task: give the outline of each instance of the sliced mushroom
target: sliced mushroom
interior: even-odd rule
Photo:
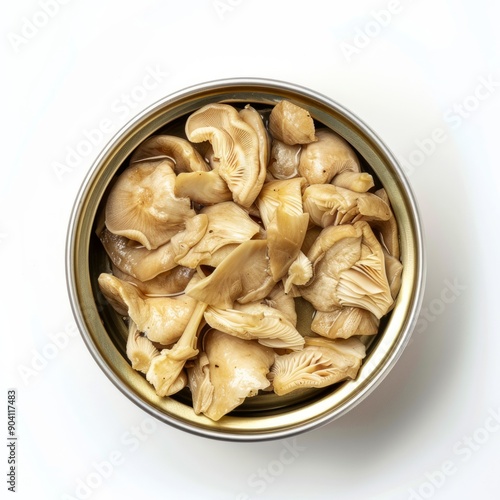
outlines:
[[[378,318],[384,316],[393,304],[385,269],[385,260],[382,248],[367,222],[360,221],[352,225],[330,226],[324,229],[309,251],[308,257],[313,264],[314,276],[311,282],[307,285],[299,288],[302,296],[312,304],[319,311],[331,312],[340,306],[348,306],[359,307],[369,310]]]
[[[299,174],[307,179],[308,184],[324,184],[328,183],[336,176],[344,171],[360,172],[360,164],[355,152],[348,142],[338,134],[329,129],[318,129],[316,132],[317,141],[304,146],[301,153],[299,165]]]
[[[188,198],[179,198],[174,194],[175,174],[170,160],[144,162],[134,164],[126,169],[118,178],[112,187],[106,202],[105,213],[105,221],[107,229],[115,234],[137,241],[149,250],[154,249],[169,241],[172,235],[182,230],[187,220],[193,217],[195,213]]]
[[[217,171],[232,192],[234,201],[247,208],[253,203],[259,192],[264,181],[261,174],[259,151],[259,139],[255,130],[240,117],[237,110],[233,106],[215,103],[206,105],[190,115],[186,122],[186,134],[189,140],[196,143],[205,141],[209,141],[219,162]]]
[[[126,346],[126,354],[131,363],[132,368],[143,373],[147,372],[153,359],[161,354],[159,351],[148,338],[142,335],[137,326],[133,320],[129,320],[129,329]]]
[[[150,137],[137,147],[131,157],[130,162],[133,163],[145,159],[166,157],[173,162],[173,167],[176,173],[187,172],[208,171],[210,168],[208,164],[190,142],[183,138],[171,135],[155,135]]]
[[[374,180],[371,174],[365,172],[361,172],[345,171],[338,174],[332,179],[331,183],[334,185],[357,192],[362,193],[366,192],[374,186]]]
[[[143,282],[149,281],[162,273],[173,269],[178,265],[175,259],[184,256],[205,234],[208,223],[208,216],[199,213],[187,221],[185,229],[179,232],[171,238],[169,242],[154,250],[149,250],[132,242],[124,237],[115,235],[106,229],[101,233],[100,238],[105,249],[113,264],[123,272]]]
[[[260,226],[250,218],[246,212],[232,201],[205,207],[199,212],[209,218],[206,231],[204,235],[198,243],[190,248],[186,254],[180,258],[175,258],[178,264],[193,268],[208,262],[216,251],[228,244],[242,243],[249,240],[260,231]]]
[[[278,180],[267,182],[258,197],[257,202],[266,231],[271,273],[273,278],[276,282],[286,275],[291,264],[298,256],[305,237],[309,221],[309,216],[303,213],[301,187],[304,183],[301,177],[288,180]]]
[[[257,395],[259,391],[268,388],[270,383],[267,377],[270,368],[274,361],[274,353],[272,349],[261,345],[255,341],[243,340],[216,330],[209,330],[204,336],[204,346],[209,362],[210,381],[213,386],[213,395],[211,403],[204,413],[210,419],[217,421],[237,407],[247,398]]]
[[[299,164],[301,149],[301,145],[288,145],[276,139],[275,138],[272,142],[270,160],[268,170],[275,179],[282,180],[290,179],[299,176],[298,168]]]
[[[181,173],[177,176],[175,186],[175,192],[177,196],[183,197],[187,197],[191,200],[202,205],[210,205],[231,200],[233,197],[232,193],[225,181],[220,176],[217,170],[213,170],[206,172],[202,171],[196,172]]]
[[[314,184],[309,186],[304,190],[303,199],[304,211],[308,213],[312,222],[321,227],[326,227],[330,225],[347,224],[353,223],[359,220],[371,221],[376,220],[388,220],[391,216],[390,207],[379,197],[371,193],[360,193],[343,188],[330,184]]]
[[[270,375],[275,393],[279,395],[285,395],[298,389],[311,388],[322,388],[347,379],[354,379],[357,375],[362,361],[365,356],[365,345],[356,338],[331,340],[320,338],[307,338],[305,346],[303,350],[283,355],[277,357],[271,369]]]
[[[241,244],[227,256],[211,274],[197,283],[188,285],[186,292],[189,296],[218,308],[232,308],[235,301],[246,302],[261,300],[266,297],[274,285],[269,269],[269,263],[267,255],[267,240],[251,240]]]
[[[141,281],[123,272],[114,265],[112,267],[113,275],[122,280],[133,284],[146,296],[168,296],[177,295],[184,292],[187,285],[195,273],[195,269],[191,269],[183,266],[178,266],[168,271],[163,272],[151,280]]]
[[[297,145],[313,143],[317,140],[315,133],[315,128],[314,121],[309,112],[305,109],[287,100],[283,100],[274,106],[270,114],[269,121],[269,130],[272,137],[288,145]]]
[[[311,324],[311,330],[320,335],[331,339],[342,338],[348,338],[353,336],[374,335],[378,333],[379,319],[374,315],[370,311],[356,307],[338,307],[330,312],[317,311]]]
[[[186,295],[171,297],[145,297],[137,287],[121,280],[110,274],[102,273],[98,279],[100,290],[115,310],[122,315],[128,315],[137,326],[138,330],[145,334],[150,341],[166,345],[172,344],[181,336],[195,308],[197,301]],[[194,275],[193,280],[200,279]]]
[[[180,337],[171,349],[162,349],[160,356],[154,358],[146,375],[147,380],[155,387],[156,393],[160,396],[167,396],[173,394],[184,387],[187,383],[187,377],[183,370],[187,360],[194,359],[199,352],[197,348],[198,331],[203,318],[203,314],[208,304],[197,302],[195,307]],[[183,373],[185,380],[184,385],[178,382],[179,378]]]
[[[301,350],[304,344],[304,339],[285,315],[278,310],[261,303],[251,303],[243,305],[237,303],[233,309],[225,309],[210,307],[205,311],[205,319],[210,326],[225,333],[247,340],[256,340],[261,344],[269,347],[296,350]]]

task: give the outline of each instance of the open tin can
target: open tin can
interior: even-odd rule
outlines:
[[[284,438],[322,426],[347,413],[371,393],[391,370],[407,345],[416,322],[422,299],[424,282],[424,255],[421,224],[414,196],[397,161],[377,135],[358,118],[330,98],[308,89],[289,83],[264,79],[246,78],[214,81],[190,87],[164,98],[139,114],[117,133],[98,156],[79,191],[71,217],[67,240],[66,270],[70,300],[79,330],[92,356],[112,383],[135,404],[157,419],[174,427],[204,437],[235,441],[254,441]],[[357,153],[363,169],[372,174],[378,185],[387,192],[399,229],[401,262],[404,266],[401,287],[393,309],[381,322],[379,333],[367,344],[367,355],[356,378],[321,389],[302,391],[279,397],[271,393],[255,396],[217,422],[193,412],[188,388],[171,397],[159,397],[144,376],[132,368],[125,354],[127,326],[123,318],[113,310],[101,293],[97,281],[98,276],[109,269],[108,258],[95,231],[103,221],[98,219],[113,179],[122,171],[135,148],[152,134],[178,129],[190,114],[209,103],[222,102],[242,106],[250,104],[258,109],[271,108],[284,98],[309,111],[316,123],[329,128],[347,140]],[[298,329],[307,328],[307,317],[299,311]]]

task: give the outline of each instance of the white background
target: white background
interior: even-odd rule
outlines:
[[[498,164],[500,95],[498,5],[484,0],[265,1],[261,0],[133,1],[86,1],[26,0],[4,4],[1,23],[2,87],[2,135],[0,215],[2,398],[1,426],[7,427],[7,388],[17,388],[18,477],[16,499],[120,498],[257,499],[323,499],[360,500],[500,498],[499,456],[500,452],[500,335],[498,321],[500,169]],[[153,420],[116,390],[96,365],[75,328],[67,296],[64,267],[67,224],[75,196],[98,151],[133,115],[167,94],[211,79],[240,76],[275,78],[300,84],[329,96],[353,111],[377,132],[403,163],[421,210],[426,235],[427,282],[421,319],[410,343],[394,369],[374,393],[347,415],[320,429],[286,441],[243,444],[214,441],[190,435]],[[8,498],[6,480],[8,447],[0,445],[1,498]],[[156,84],[144,91],[143,82],[149,71],[156,75]],[[68,166],[70,151],[79,148],[81,157]],[[86,136],[92,136],[95,143],[85,149]],[[285,455],[286,444],[296,451]]]

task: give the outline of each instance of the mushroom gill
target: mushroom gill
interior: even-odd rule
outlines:
[[[261,174],[259,150],[259,138],[255,130],[240,117],[237,110],[231,105],[214,103],[206,105],[190,115],[186,122],[185,131],[189,140],[196,143],[207,141],[211,143],[215,156],[219,161],[217,171],[232,192],[234,201],[247,208],[253,203],[259,192],[264,181]]]
[[[171,237],[183,228],[187,220],[195,215],[188,198],[179,198],[174,194],[175,176],[173,164],[169,159],[136,163],[126,168],[113,185],[108,196],[105,208],[105,223],[108,230],[115,234],[137,241],[149,250],[154,249],[169,241]]]
[[[148,338],[142,335],[134,321],[129,318],[129,328],[126,346],[126,354],[131,363],[132,368],[143,373],[147,373],[152,361],[156,356],[160,355],[159,351]]]
[[[365,356],[365,346],[358,338],[332,340],[319,338],[307,338],[305,346],[303,350],[276,357],[269,376],[275,393],[279,395],[285,395],[298,389],[311,388],[322,388],[347,379],[354,379],[357,375],[362,361]]]

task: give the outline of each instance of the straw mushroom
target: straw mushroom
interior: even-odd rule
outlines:
[[[105,213],[105,223],[108,230],[117,235],[123,236],[136,241],[149,250],[154,249],[169,241],[171,237],[182,229],[188,219],[193,217],[195,213],[188,198],[179,198],[174,194],[175,176],[173,164],[169,159],[134,164],[126,169],[118,178],[112,187],[106,202]]]
[[[358,338],[332,340],[320,338],[307,338],[305,346],[303,350],[283,355],[277,356],[271,369],[270,376],[274,391],[278,395],[285,395],[298,389],[311,388],[322,388],[347,379],[354,379],[357,375],[362,361],[365,356],[365,346]]]
[[[318,129],[316,132],[317,141],[303,146],[300,158],[299,167],[299,174],[307,179],[308,184],[324,184],[328,183],[337,175],[345,171],[360,172],[360,164],[355,152],[346,140],[336,133],[329,129]]]
[[[317,141],[315,133],[315,128],[314,121],[309,112],[305,109],[287,100],[283,100],[273,107],[269,117],[269,130],[272,137],[288,145],[295,145],[308,144]]]
[[[264,181],[261,170],[259,151],[259,138],[255,130],[240,117],[237,110],[233,106],[215,103],[206,105],[190,115],[186,122],[185,131],[189,140],[196,143],[209,141],[219,162],[217,170],[220,176],[227,184],[233,195],[234,201],[247,208],[253,203],[259,192]]]

